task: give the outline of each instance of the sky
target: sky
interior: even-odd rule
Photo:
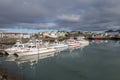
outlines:
[[[99,31],[113,29],[120,29],[120,0],[0,0],[0,29],[8,30],[19,31],[19,29],[23,29],[24,31],[29,29],[32,30],[47,30],[45,29],[52,30],[50,29],[57,30],[71,30],[90,31]]]

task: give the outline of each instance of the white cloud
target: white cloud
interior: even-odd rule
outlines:
[[[120,4],[120,0],[0,0],[0,28],[9,28],[16,27],[29,28],[35,29],[45,28],[46,26],[50,28],[58,28],[58,29],[63,27],[71,29],[82,29],[86,30],[87,29],[92,30],[109,29],[106,27],[113,24],[119,26],[114,26],[114,28],[119,28],[120,24]],[[43,22],[52,22],[59,22],[57,23],[41,23]],[[111,29],[113,27],[112,25]],[[39,21],[40,23],[38,23]],[[55,27],[56,26],[58,27]]]
[[[111,25],[107,26],[107,29],[111,29],[115,30],[120,29],[120,26],[116,25]]]
[[[31,28],[36,29],[34,28],[38,29],[42,29],[41,28],[43,29],[48,28],[54,28],[58,25],[55,23],[20,23],[18,24],[17,24],[13,27],[22,28]]]
[[[65,21],[75,22],[79,22],[80,20],[80,15],[71,14],[73,15],[66,15],[64,14],[62,15],[57,16],[58,19]]]

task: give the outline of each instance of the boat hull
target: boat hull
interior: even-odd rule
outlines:
[[[27,52],[19,52],[13,54],[18,57],[19,56],[25,56],[30,55],[41,54],[46,53],[53,52],[57,51],[53,48],[45,48],[47,49],[42,49],[38,50],[40,49],[32,50],[31,50]]]

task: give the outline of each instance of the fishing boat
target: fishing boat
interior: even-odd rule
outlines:
[[[89,41],[85,40],[80,40],[80,42],[79,40],[80,44],[87,45],[89,45]]]
[[[25,47],[23,51],[21,51],[14,53],[15,56],[19,56],[32,55],[46,53],[51,52],[55,52],[57,50],[52,47],[42,47],[38,45],[34,44],[30,43],[32,44],[29,44],[26,48]]]
[[[81,44],[85,45],[89,45],[89,41],[85,40],[85,37],[78,37],[77,39],[80,43]]]
[[[57,51],[55,49],[50,47],[46,48],[41,48],[39,49],[31,47],[30,49],[29,47],[27,52],[17,52],[13,54],[16,56],[23,56],[32,55],[45,53],[53,52]]]
[[[50,46],[54,47],[57,51],[61,51],[67,49],[68,48],[68,44],[63,43],[65,42],[60,42],[57,40],[55,40],[54,43],[50,44]]]
[[[59,43],[55,43],[50,46],[52,46],[56,49],[62,48],[66,48],[64,49],[68,48],[68,45],[67,44]]]
[[[67,42],[68,45],[71,46],[80,46],[80,42],[74,39],[69,39]]]
[[[18,40],[17,40],[15,44],[10,48],[5,49],[5,50],[9,55],[12,54],[17,53],[21,52],[19,53],[24,52],[29,52],[28,46],[30,45],[35,46],[42,44],[42,40],[36,40],[32,41],[34,40],[29,40],[28,42],[23,44],[22,41]]]
[[[5,51],[9,54],[14,54],[16,52],[22,51],[22,48],[23,50],[25,46],[23,45],[25,44],[21,44],[23,43],[19,40],[17,40],[15,44],[10,48],[5,49]]]

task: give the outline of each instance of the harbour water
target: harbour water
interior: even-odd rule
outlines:
[[[39,55],[29,56],[19,57],[17,58],[13,56],[4,57],[0,57],[0,78],[4,75],[7,80],[120,80],[120,42],[118,41],[106,41],[108,42],[103,42],[99,43],[91,42],[89,45],[85,46],[76,47],[65,50],[58,53],[46,53],[46,55]]]

